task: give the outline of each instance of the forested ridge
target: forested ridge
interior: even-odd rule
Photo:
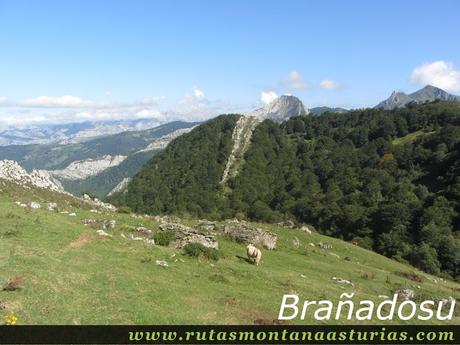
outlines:
[[[220,186],[219,182],[232,148],[232,136],[238,115],[223,115],[199,126],[190,132],[175,139],[168,146],[145,165],[133,179],[128,188],[128,193],[115,195],[110,201],[120,204],[127,204],[138,213],[171,213],[178,214],[187,213],[204,215],[212,213],[213,218],[219,216],[217,209],[223,209],[223,198],[219,193]]]
[[[287,219],[310,224],[323,233],[344,239],[402,261],[407,261],[428,272],[438,274],[442,272],[458,279],[460,275],[460,110],[458,103],[435,102],[418,105],[411,104],[405,108],[389,111],[366,109],[339,114],[327,113],[321,116],[307,116],[292,118],[280,126],[270,121],[265,121],[257,127],[238,176],[228,181],[231,193],[222,194],[218,181],[231,148],[231,133],[236,116],[222,116],[177,139],[147,165],[134,179],[125,196],[117,196],[119,203],[125,203],[134,210],[151,213],[189,214],[200,217],[217,218],[235,217],[268,222],[277,222]]]

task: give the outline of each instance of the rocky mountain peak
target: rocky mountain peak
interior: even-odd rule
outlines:
[[[409,95],[412,99],[418,102],[432,101],[436,100],[451,101],[460,101],[460,97],[451,94],[437,87],[430,85],[428,85],[423,88]]]
[[[308,114],[308,110],[304,106],[301,100],[294,96],[290,95],[282,95],[263,107],[256,110],[252,112],[244,114],[250,116],[254,116],[262,120],[269,119],[275,122],[280,123],[285,121],[289,119],[290,117],[306,115]]]
[[[389,98],[382,102],[378,104],[375,108],[380,108],[386,110],[390,110],[403,107],[412,102],[420,103],[433,101],[438,100],[456,102],[460,102],[460,97],[450,94],[443,90],[437,87],[431,85],[427,85],[419,90],[415,92],[408,95],[402,92],[393,91]]]

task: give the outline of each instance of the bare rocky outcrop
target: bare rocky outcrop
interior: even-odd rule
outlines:
[[[297,97],[290,95],[281,95],[273,100],[273,101],[254,111],[244,115],[250,116],[254,116],[261,120],[269,119],[275,122],[280,123],[286,121],[290,118],[296,116],[303,116],[309,113],[308,109],[306,109],[301,101]]]
[[[68,180],[81,180],[96,175],[109,168],[114,167],[118,165],[124,161],[128,157],[120,155],[113,156],[109,155],[105,155],[99,158],[75,161],[70,164],[65,168],[61,170],[57,170],[49,171],[49,174],[57,178]]]
[[[107,196],[111,196],[116,193],[124,191],[128,185],[132,178],[126,177],[108,193]]]
[[[105,203],[100,200],[97,198],[92,199],[89,195],[85,194],[84,194],[82,198],[83,201],[91,205],[92,206],[98,207],[103,210],[108,211],[114,212],[117,211],[117,208],[113,205],[109,203]]]
[[[231,239],[240,242],[247,244],[259,245],[271,250],[276,248],[277,241],[277,237],[276,235],[264,230],[250,226],[244,222],[233,222],[225,225],[223,231],[226,236]]]
[[[237,174],[245,153],[249,147],[252,135],[255,128],[260,122],[256,117],[252,116],[241,116],[238,120],[235,126],[232,137],[233,143],[233,147],[231,153],[229,157],[220,183],[223,185],[227,182],[229,178],[235,177]]]
[[[197,230],[187,226],[181,224],[175,223],[165,223],[160,225],[160,229],[163,231],[170,231],[174,232],[175,237],[175,241],[171,245],[171,247],[178,248],[182,248],[186,245],[190,243],[199,243],[206,247],[218,249],[218,243],[216,240],[214,235],[210,234],[205,234]]]
[[[46,189],[59,192],[64,192],[62,185],[47,172],[42,170],[33,170],[30,174],[15,161],[11,160],[0,160],[0,179],[3,179],[14,182],[20,185],[27,186],[31,186]]]
[[[198,126],[191,126],[193,127],[185,128],[181,128],[174,131],[170,133],[160,137],[154,140],[146,147],[138,152],[142,152],[154,150],[160,150],[165,148],[171,141],[184,134],[189,132]]]

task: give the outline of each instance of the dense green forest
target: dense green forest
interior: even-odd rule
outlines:
[[[323,233],[350,241],[401,261],[407,261],[428,272],[460,278],[460,108],[458,103],[434,102],[420,105],[410,104],[406,108],[389,111],[374,109],[358,110],[342,114],[328,113],[321,116],[308,116],[292,118],[280,126],[270,121],[264,121],[254,131],[252,142],[238,176],[228,181],[231,193],[222,193],[218,183],[231,147],[231,135],[236,116],[222,116],[177,139],[164,151],[155,157],[135,178],[126,195],[117,197],[118,203],[125,203],[138,212],[190,214],[198,217],[221,218],[235,217],[268,222],[277,222],[287,219],[310,224]]]
[[[110,200],[116,203],[125,203],[140,213],[181,213],[202,214],[215,210],[224,208],[223,198],[219,193],[220,186],[219,181],[223,173],[227,159],[232,149],[232,139],[233,129],[238,119],[238,115],[223,115],[202,125],[172,141],[169,145],[142,168],[129,185],[127,194],[117,195]],[[216,210],[212,216],[216,217],[219,215]]]

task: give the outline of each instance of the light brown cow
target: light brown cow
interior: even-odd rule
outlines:
[[[246,247],[247,249],[247,255],[250,260],[254,260],[252,261],[258,266],[261,260],[262,254],[261,250],[260,250],[253,245],[251,244],[250,244]]]

